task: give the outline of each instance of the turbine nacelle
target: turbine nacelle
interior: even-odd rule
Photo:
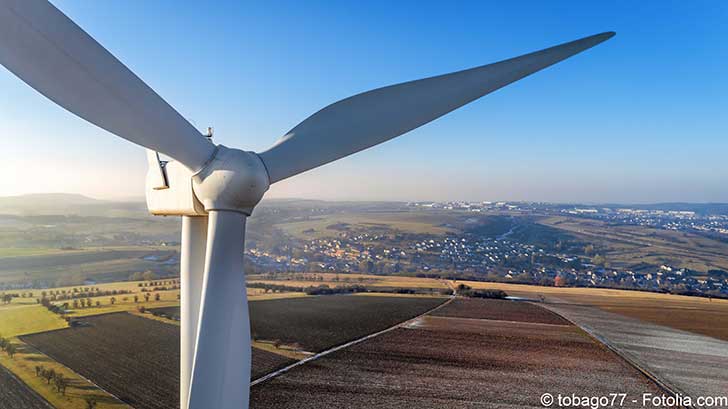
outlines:
[[[250,216],[254,207],[258,204],[269,187],[268,173],[261,159],[254,153],[217,145],[211,159],[197,172],[193,172],[177,161],[162,162],[156,152],[148,151],[149,165],[146,181],[146,195],[148,208],[153,215],[204,216],[213,210],[235,211]]]

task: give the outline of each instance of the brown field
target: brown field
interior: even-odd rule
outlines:
[[[179,327],[123,313],[84,318],[89,325],[36,334],[22,337],[23,341],[84,376],[137,409],[166,409],[179,407]],[[291,359],[255,348],[253,352],[252,374],[257,377],[290,363]]]
[[[444,307],[432,313],[433,316],[480,319],[507,321],[527,322],[560,325],[567,325],[570,323],[558,315],[541,307],[528,303],[504,300],[476,299],[459,298]]]
[[[660,393],[654,385],[620,358],[598,344],[575,326],[522,322],[530,318],[520,313],[521,322],[444,317],[426,317],[418,322],[309,363],[271,380],[253,387],[251,394],[251,408],[473,408],[541,407],[538,397],[545,392],[584,396],[605,395],[618,391],[627,393],[635,399],[644,392]],[[494,308],[509,308],[509,304],[499,303]],[[623,407],[642,407],[627,401]],[[516,317],[508,312],[499,312],[502,316]]]
[[[728,243],[704,237],[697,234],[650,228],[643,226],[613,225],[597,220],[557,216],[545,218],[539,221],[542,224],[570,232],[600,248],[607,248],[606,255],[607,259],[613,266],[627,268],[642,263],[657,265],[665,264],[702,271],[713,269],[728,270]]]
[[[510,295],[537,298],[543,295],[547,302],[563,302],[596,306],[604,310],[651,322],[657,324],[710,336],[728,341],[728,300],[714,299],[645,292],[607,289],[546,287],[514,284],[457,281],[452,283],[464,283],[474,288],[495,288],[504,290]]]

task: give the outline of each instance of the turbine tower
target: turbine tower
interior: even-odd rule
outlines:
[[[59,10],[45,0],[0,0],[0,63],[37,91],[72,113],[118,136],[148,149],[147,202],[151,214],[182,216],[181,277],[181,409],[239,409],[248,407],[251,358],[251,342],[243,258],[246,220],[271,184],[371,147],[408,132],[487,94],[594,46],[612,37],[614,32],[606,32],[489,65],[376,89],[350,97],[323,108],[292,129],[270,148],[260,154],[213,144],[131,71]],[[170,162],[160,162],[159,152],[171,158]]]

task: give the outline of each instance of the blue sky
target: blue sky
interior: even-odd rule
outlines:
[[[271,196],[358,200],[512,200],[580,202],[728,201],[728,137],[728,77],[724,74],[728,61],[728,3],[719,1],[507,2],[242,2],[238,1],[202,2],[108,0],[103,2],[55,0],[55,4],[98,40],[200,129],[214,125],[218,144],[262,151],[304,118],[331,102],[377,87],[489,63],[603,31],[616,30],[617,36],[604,44],[499,91],[404,136],[341,161],[284,181],[271,189]],[[81,193],[100,198],[142,196],[145,167],[143,150],[111,135],[58,108],[3,69],[0,73],[0,115],[5,135],[0,157],[5,177],[0,184],[0,195],[56,191]]]

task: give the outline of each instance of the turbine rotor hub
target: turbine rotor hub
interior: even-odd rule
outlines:
[[[192,176],[193,191],[198,200],[203,204],[206,211],[217,210],[235,211],[250,216],[254,208],[259,202],[269,187],[269,177],[265,166],[256,153],[228,148],[222,145],[218,145],[212,159],[198,172]]]

